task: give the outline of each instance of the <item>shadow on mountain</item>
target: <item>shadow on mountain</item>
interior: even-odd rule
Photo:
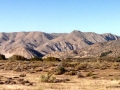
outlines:
[[[43,57],[44,55],[37,51],[32,49],[28,49],[36,56],[39,57]]]

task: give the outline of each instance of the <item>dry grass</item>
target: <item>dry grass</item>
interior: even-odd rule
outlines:
[[[40,82],[40,75],[44,74],[45,75],[47,74],[43,72],[39,72],[41,73],[33,74],[27,74],[25,78],[24,76],[24,79],[29,80],[31,82],[33,82],[33,86],[28,86],[20,84],[10,85],[8,84],[0,85],[0,89],[3,90],[118,90],[120,89],[119,85],[120,87],[120,80],[116,80],[114,76],[114,79],[112,76],[113,80],[111,79],[106,79],[102,77],[97,79],[93,79],[89,77],[79,78],[76,76],[61,75],[57,76],[56,77],[60,79],[66,79],[66,78],[70,79],[70,81],[63,83],[64,82],[58,83],[48,83]],[[10,72],[6,71],[7,72],[3,71],[0,71],[0,74],[4,75],[4,77],[9,77],[18,76],[21,74],[18,72],[14,72],[8,71]],[[12,74],[9,74],[10,73]]]
[[[119,90],[120,89],[119,86],[120,86],[119,83],[120,81],[118,80],[102,80],[104,79],[100,80],[101,79],[95,80],[82,78],[78,79],[77,77],[73,76],[68,78],[72,78],[70,79],[73,80],[68,83],[58,83],[50,84],[52,83],[48,84],[50,83],[44,83],[44,86],[43,83],[39,83],[38,89],[40,86],[42,86],[41,89],[46,90]]]
[[[0,84],[0,90],[120,90],[120,73],[119,71],[120,67],[120,63],[118,62],[110,62],[106,61],[100,62],[91,61],[93,62],[88,61],[80,62],[77,61],[73,62],[53,62],[47,61],[49,62],[35,61],[13,61],[7,60],[9,61],[0,61],[0,81],[4,81],[9,79],[12,78],[12,80],[10,81],[14,81],[17,83],[15,84],[11,84],[3,83],[5,84]],[[40,76],[43,75],[47,76],[45,75],[49,72],[51,72],[54,77],[58,80],[60,80],[62,81],[57,83],[53,82],[54,83],[42,82],[40,80]],[[65,72],[60,74],[62,75],[55,75],[55,72],[63,72],[63,71]],[[31,81],[32,85],[25,84]],[[17,82],[18,79],[24,81],[22,85],[22,81]],[[16,78],[13,79],[13,76],[14,77]],[[66,80],[66,82],[63,81]]]

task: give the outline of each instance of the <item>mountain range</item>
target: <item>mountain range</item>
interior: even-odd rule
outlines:
[[[91,50],[94,54],[94,50],[97,50],[97,49],[94,48],[97,47],[98,47],[98,49],[101,44],[103,48],[104,46],[104,44],[109,46],[112,45],[113,41],[117,43],[115,45],[119,43],[120,36],[114,35],[110,33],[103,34],[99,34],[92,32],[83,32],[76,30],[75,30],[70,33],[54,33],[36,32],[21,32],[3,33],[5,32],[0,33],[0,53],[5,55],[8,58],[12,56],[13,55],[21,55],[27,58],[31,58],[32,57],[37,56],[41,57],[45,55],[47,56],[51,55],[55,56],[56,55],[52,53],[61,53],[65,52],[66,54],[74,51],[75,52],[76,50],[78,54],[79,52],[78,56],[89,56],[88,51]],[[98,50],[99,51],[101,50],[104,51],[105,49],[103,50],[100,47],[100,50]],[[83,55],[83,52],[88,54]],[[96,51],[97,55],[99,55],[98,52]],[[63,57],[65,54],[62,56]],[[103,46],[102,44],[103,42]],[[113,46],[114,48],[114,45]]]

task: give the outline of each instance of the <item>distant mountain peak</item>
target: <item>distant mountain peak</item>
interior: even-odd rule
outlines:
[[[79,30],[74,30],[70,33],[83,33]]]
[[[78,30],[74,30],[68,35],[71,37],[75,37],[82,38],[83,40],[84,36],[84,32],[82,32]]]

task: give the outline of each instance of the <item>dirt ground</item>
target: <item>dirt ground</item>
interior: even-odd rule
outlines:
[[[90,77],[84,78],[78,78],[75,76],[69,76],[64,75],[56,76],[58,78],[69,78],[70,80],[70,81],[63,83],[65,82],[59,83],[46,83],[40,82],[40,75],[44,74],[46,74],[42,72],[33,74],[26,73],[26,76],[24,77],[20,77],[20,74],[24,72],[5,71],[0,70],[2,71],[0,71],[0,76],[4,76],[4,78],[13,78],[15,77],[16,81],[18,77],[23,79],[26,80],[27,80],[32,83],[32,85],[26,84],[16,83],[18,84],[0,84],[0,90],[120,90],[120,81],[119,79],[112,76],[113,75],[118,75],[119,73],[120,72],[111,70],[112,73],[111,74],[108,79],[105,75],[105,77],[97,78],[99,79],[94,79]],[[110,71],[108,70],[103,70],[104,73]]]
[[[65,75],[67,74],[57,75],[53,74],[53,76],[60,80],[64,80],[69,79],[69,81],[63,82],[51,83],[45,82],[41,82],[41,76],[43,75],[47,75],[48,72],[53,69],[57,67],[59,64],[58,62],[50,63],[52,62],[47,63],[41,62],[34,61],[36,62],[18,61],[0,61],[0,90],[120,90],[120,72],[118,64],[114,64],[118,66],[118,68],[111,68],[109,67],[105,69],[85,69],[77,70],[77,72],[79,72],[84,76],[78,78],[78,76],[76,75]],[[76,69],[72,66],[71,68],[74,70]],[[66,68],[69,70],[69,69],[67,66]],[[105,63],[104,65],[106,65]]]

